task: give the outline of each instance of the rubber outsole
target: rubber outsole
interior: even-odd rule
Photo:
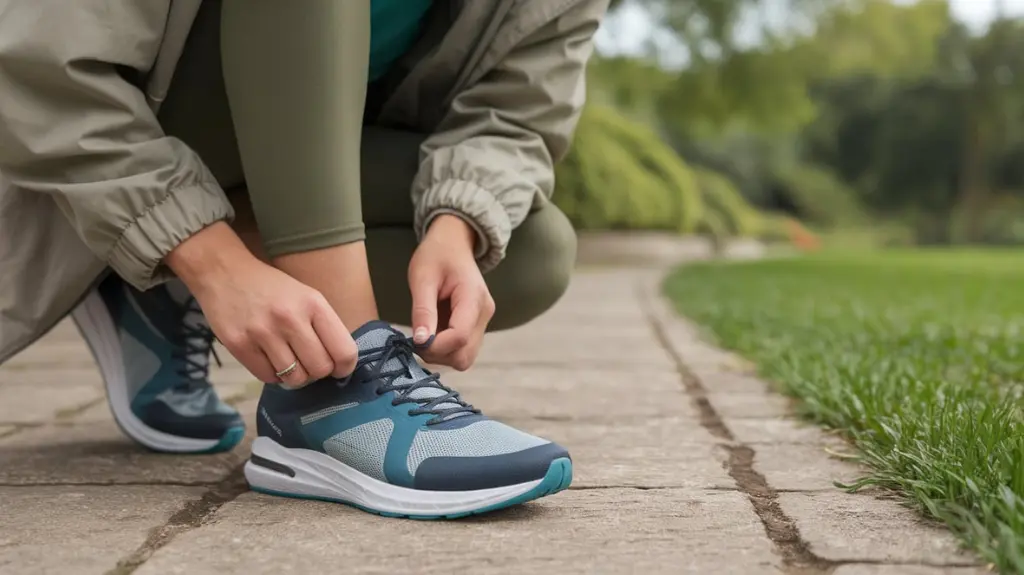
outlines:
[[[241,442],[245,435],[246,428],[243,426],[236,426],[228,429],[215,446],[208,449],[196,452],[194,454],[212,454],[225,452],[231,450]]]
[[[560,492],[568,488],[572,481],[573,476],[572,463],[569,458],[560,458],[551,462],[545,475],[537,486],[527,492],[507,500],[478,509],[465,512],[450,514],[426,515],[400,514],[380,511],[340,499],[294,494],[250,486],[253,491],[269,495],[299,499],[314,500],[343,504],[370,513],[384,517],[423,520],[459,519],[471,516],[484,514],[521,504]]]

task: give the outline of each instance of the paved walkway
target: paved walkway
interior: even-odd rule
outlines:
[[[217,456],[183,457],[149,454],[124,439],[110,419],[92,359],[72,327],[64,325],[0,370],[0,573],[155,574],[368,573],[782,573],[856,575],[916,575],[980,573],[947,533],[923,523],[893,500],[869,494],[849,495],[834,489],[832,480],[856,478],[858,470],[826,454],[846,449],[840,442],[786,418],[787,403],[749,375],[742,361],[699,341],[694,327],[676,318],[655,294],[656,278],[649,272],[607,269],[580,271],[568,295],[554,312],[523,329],[490,336],[478,366],[469,374],[448,374],[446,380],[491,415],[566,444],[575,458],[576,480],[570,490],[540,501],[484,517],[452,522],[421,522],[380,518],[338,505],[280,499],[247,492],[239,470],[247,450]],[[215,371],[218,387],[252,419],[258,388],[238,365]]]

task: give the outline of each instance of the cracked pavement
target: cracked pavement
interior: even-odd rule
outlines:
[[[489,335],[477,366],[468,373],[445,373],[445,381],[490,415],[565,444],[573,454],[576,478],[569,491],[505,511],[453,522],[424,522],[382,518],[336,504],[275,498],[248,492],[240,472],[250,438],[231,454],[183,457],[148,453],[122,436],[109,415],[98,372],[74,328],[67,322],[0,369],[0,574],[278,574],[283,572],[448,573],[462,569],[478,573],[557,571],[564,573],[773,573],[859,575],[965,575],[984,572],[947,531],[925,522],[885,493],[848,494],[833,487],[833,481],[855,479],[861,470],[828,454],[849,449],[840,440],[788,417],[789,403],[753,376],[745,361],[701,341],[698,329],[675,315],[657,293],[659,272],[618,268],[580,269],[567,295],[553,311],[525,328]],[[217,387],[252,420],[259,388],[244,369],[230,361],[212,373]]]

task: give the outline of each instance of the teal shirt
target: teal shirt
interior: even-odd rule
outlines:
[[[371,0],[371,32],[369,66],[369,81],[374,81],[385,75],[396,61],[403,56],[416,40],[420,32],[421,25],[432,3],[432,0]]]

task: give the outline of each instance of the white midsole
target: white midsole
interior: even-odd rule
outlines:
[[[108,399],[115,418],[123,431],[136,441],[149,448],[157,451],[183,453],[210,450],[219,443],[220,439],[204,439],[184,438],[162,432],[148,426],[135,416],[131,409],[124,364],[124,359],[118,331],[106,305],[97,291],[93,289],[72,313],[73,318],[90,347],[96,360],[105,383]]]
[[[249,462],[245,466],[245,477],[253,488],[301,496],[344,501],[376,511],[404,515],[443,515],[473,512],[514,498],[529,492],[541,483],[541,479],[504,487],[467,491],[430,491],[413,489],[392,485],[368,476],[323,453],[305,449],[285,448],[268,437],[258,437],[252,445],[252,454],[286,466],[295,472],[295,477]]]

